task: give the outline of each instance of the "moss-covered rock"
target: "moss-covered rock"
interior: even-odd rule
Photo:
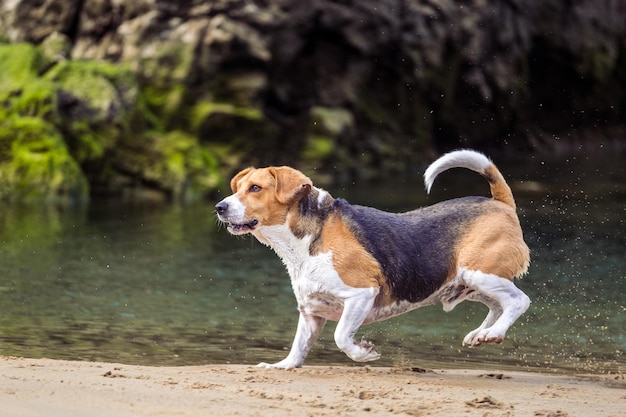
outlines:
[[[342,137],[348,136],[355,130],[353,114],[348,110],[337,107],[332,108],[318,106],[311,109],[309,117],[310,121],[307,131],[307,136],[300,155],[305,170],[314,171],[322,167],[326,164],[341,164],[343,150],[338,147]],[[313,178],[319,182],[330,182],[328,178],[320,177]]]
[[[127,65],[93,60],[70,60],[65,57],[65,37],[51,37],[39,47],[27,44],[0,45],[0,177],[0,199],[8,201],[48,201],[69,203],[88,199],[87,179],[95,186],[91,189],[117,195],[131,188],[144,190],[134,195],[163,195],[165,199],[180,201],[197,200],[204,197],[223,181],[215,154],[198,140],[200,127],[186,124],[193,118],[200,124],[214,113],[229,113],[242,118],[261,119],[260,112],[223,103],[197,106],[193,100],[185,108],[182,104],[182,95],[187,93],[183,84],[172,83],[170,90],[162,90],[161,105],[155,105],[154,86],[140,87],[135,74]],[[167,109],[185,114],[181,124],[189,130],[174,129],[165,122]],[[161,112],[152,114],[151,107]]]
[[[187,114],[187,120],[185,124],[193,135],[199,138],[200,142],[219,155],[221,162],[233,170],[239,168],[241,164],[276,164],[278,160],[276,153],[280,153],[281,146],[278,140],[279,134],[279,126],[267,119],[261,110],[251,105],[246,105],[225,101],[215,101],[210,94],[206,94],[197,98]]]
[[[66,35],[59,32],[53,32],[43,40],[39,47],[46,60],[52,63],[59,62],[70,58],[71,54],[72,44],[71,40]]]
[[[126,173],[125,194],[131,194],[133,189],[138,190],[147,186],[163,192],[171,201],[182,202],[196,201],[202,199],[219,185],[223,185],[224,179],[220,172],[217,158],[209,148],[200,144],[196,137],[181,131],[173,131],[168,133],[150,132],[129,141],[116,148],[114,159],[120,171]]]
[[[133,73],[123,66],[101,61],[69,61],[60,62],[44,75],[44,79],[53,83],[56,93],[58,123],[76,159],[81,163],[101,159],[106,151],[111,149],[120,138],[129,131],[129,126],[139,94],[137,85]]]
[[[196,21],[175,23],[166,21],[156,23],[152,21],[136,22],[138,26],[134,27],[134,31],[125,34],[124,52],[125,60],[132,63],[135,67],[142,87],[142,94],[147,107],[152,112],[159,115],[159,129],[168,130],[184,128],[184,121],[189,104],[198,92],[198,86],[203,83],[195,79],[205,76],[197,70],[197,49],[205,33],[206,17]],[[161,31],[170,35],[144,42],[148,38],[145,32],[153,24]]]
[[[0,120],[0,200],[15,202],[44,202],[65,204],[87,201],[89,194],[87,181],[78,165],[69,152],[58,130],[52,125],[39,118],[10,116]]]
[[[45,59],[36,46],[26,43],[19,43],[15,44],[0,44],[0,70],[3,75],[0,79],[0,91],[8,91],[22,86],[31,79],[36,77],[39,72],[44,69],[47,63]]]
[[[5,114],[17,114],[36,117],[50,117],[54,111],[55,104],[54,86],[49,81],[39,78],[39,73],[46,68],[48,62],[37,47],[24,43],[18,44],[0,44],[0,100]]]
[[[61,134],[51,121],[55,119],[56,105],[55,85],[51,81],[39,77],[40,72],[44,71],[49,62],[34,45],[27,44],[15,44],[11,45],[0,45],[0,101],[2,105],[0,112],[0,200],[15,202],[46,202],[68,204],[88,200],[88,184],[79,166],[70,154]]]

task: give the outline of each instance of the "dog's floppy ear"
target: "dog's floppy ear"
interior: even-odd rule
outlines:
[[[241,179],[251,171],[255,168],[251,167],[250,167],[243,170],[238,173],[231,179],[230,186],[233,193],[233,194],[237,192],[238,186],[237,184],[239,181]]]
[[[270,174],[275,178],[275,194],[278,202],[282,204],[292,204],[306,195],[311,191],[312,181],[300,171],[289,167],[284,166],[282,167],[270,167],[269,170]]]

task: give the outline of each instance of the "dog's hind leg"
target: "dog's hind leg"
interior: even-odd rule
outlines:
[[[481,294],[476,293],[466,298],[467,300],[480,302],[486,305],[490,309],[486,317],[480,326],[466,335],[463,341],[463,345],[474,345],[472,342],[479,333],[485,329],[491,327],[497,320],[502,314],[502,309],[499,304],[492,299]]]
[[[257,367],[274,368],[279,368],[288,369],[301,367],[312,346],[319,336],[326,322],[324,318],[308,314],[300,313],[296,334],[289,354],[286,358],[279,362],[273,364],[263,363],[258,364]]]
[[[380,354],[374,349],[374,345],[363,340],[359,345],[355,343],[354,337],[358,329],[362,324],[372,309],[376,296],[379,292],[378,288],[362,288],[359,292],[344,300],[344,307],[341,317],[338,322],[334,335],[335,341],[340,350],[353,360],[360,362],[364,362],[376,360],[380,358]]]
[[[467,299],[480,302],[489,307],[489,313],[481,325],[464,338],[463,345],[476,346],[485,343],[499,343],[503,341],[507,330],[528,308],[531,302],[528,296],[515,286],[512,281],[495,275],[483,273],[479,271],[465,271],[463,279],[468,286],[475,290]]]

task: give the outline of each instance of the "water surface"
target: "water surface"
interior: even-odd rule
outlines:
[[[274,253],[251,238],[236,238],[218,227],[211,203],[180,207],[168,206],[153,207],[96,202],[89,209],[2,207],[0,216],[0,355],[112,361],[133,364],[168,365],[231,363],[255,364],[261,361],[278,361],[286,355],[296,328],[297,310],[285,269]],[[470,367],[568,372],[624,372],[626,340],[626,264],[625,255],[626,173],[621,158],[608,156],[590,159],[580,156],[554,161],[538,158],[496,161],[515,191],[520,219],[533,256],[530,272],[517,283],[533,300],[530,310],[511,327],[503,344],[470,349],[460,345],[464,335],[481,323],[488,309],[480,304],[465,302],[445,314],[440,305],[430,306],[381,323],[363,326],[357,335],[375,342],[383,358],[371,365],[430,367]],[[488,193],[488,186],[479,176],[464,170],[453,170],[438,177],[431,196],[426,196],[419,178],[331,189],[333,196],[397,212],[456,196]],[[334,322],[328,324],[305,364],[354,364],[333,345]]]

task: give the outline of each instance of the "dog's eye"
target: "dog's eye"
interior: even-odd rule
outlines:
[[[248,192],[253,193],[258,192],[262,189],[259,185],[254,184],[249,187]]]

